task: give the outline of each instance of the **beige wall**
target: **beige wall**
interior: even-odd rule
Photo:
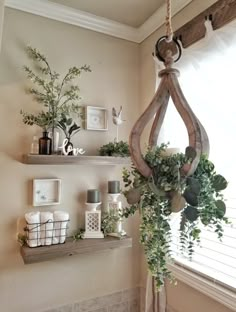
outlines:
[[[177,312],[196,312],[200,311],[209,312],[229,312],[230,310],[220,304],[207,296],[185,284],[178,282],[177,287],[167,285],[167,303],[170,311]],[[141,102],[141,109],[143,112],[150,102],[154,94],[156,81],[155,68],[152,52],[154,51],[155,44],[158,39],[165,34],[165,28],[161,27],[144,41],[140,44],[141,74],[140,76],[141,82],[140,98]],[[205,1],[199,0],[195,0],[173,18],[173,30],[177,29],[197,15],[202,11],[217,1],[213,0],[209,0]],[[145,258],[142,254],[142,260],[143,266],[141,276],[141,283],[145,288],[146,276]],[[148,131],[149,127],[148,126],[143,136],[144,141],[147,141],[149,132]]]
[[[130,288],[139,284],[139,247],[137,243],[137,218],[131,218],[126,226],[127,231],[134,239],[134,248],[118,250],[97,254],[78,256],[31,265],[24,265],[19,252],[19,246],[16,241],[17,221],[26,212],[31,210],[30,202],[29,183],[33,178],[57,177],[62,179],[62,204],[57,208],[69,211],[71,220],[71,232],[83,223],[85,194],[87,189],[99,187],[105,192],[108,179],[121,179],[121,167],[54,166],[31,166],[20,163],[21,155],[28,152],[32,136],[38,129],[29,127],[23,124],[19,113],[20,109],[33,110],[40,104],[32,102],[29,96],[24,93],[25,79],[22,66],[30,63],[24,52],[25,45],[29,44],[41,50],[48,58],[51,65],[62,74],[72,65],[91,64],[92,73],[84,74],[79,81],[84,104],[103,106],[109,110],[109,132],[84,131],[78,134],[77,143],[91,154],[96,152],[98,147],[114,139],[116,130],[111,121],[111,107],[123,105],[125,122],[120,132],[120,139],[126,139],[139,112],[138,104],[139,73],[138,45],[97,33],[6,8],[5,15],[0,70],[0,188],[1,192],[0,245],[0,311],[5,312],[37,312],[49,308]]]
[[[111,107],[123,105],[125,122],[120,132],[120,139],[127,139],[131,128],[138,115],[148,104],[155,90],[155,71],[151,54],[155,43],[164,30],[162,29],[152,35],[139,46],[135,44],[76,27],[13,10],[6,9],[5,14],[2,50],[0,61],[0,127],[1,131],[0,142],[0,192],[2,209],[0,221],[0,231],[2,238],[0,242],[0,310],[6,312],[36,312],[49,308],[114,292],[140,284],[145,285],[145,269],[140,273],[140,252],[138,242],[138,217],[132,217],[126,225],[127,231],[134,239],[134,248],[125,250],[117,250],[99,254],[79,256],[31,265],[24,265],[19,253],[19,247],[16,241],[16,233],[19,229],[18,219],[31,209],[30,201],[29,182],[34,178],[58,177],[62,179],[62,204],[58,208],[68,210],[71,218],[71,232],[83,223],[85,193],[88,188],[100,187],[105,195],[107,179],[121,178],[121,168],[74,166],[28,166],[20,163],[21,155],[28,152],[32,136],[38,129],[25,126],[21,121],[20,109],[32,110],[38,107],[23,91],[26,81],[21,65],[30,64],[24,52],[25,45],[30,44],[45,53],[53,67],[63,74],[72,65],[90,64],[93,71],[82,76],[79,82],[84,104],[103,106],[111,111]],[[228,310],[208,297],[179,282],[177,287],[167,289],[168,305],[177,312],[214,311],[224,312]],[[94,154],[99,146],[114,139],[115,129],[109,117],[109,132],[94,132],[82,131],[77,138],[77,143],[87,150],[88,154]],[[176,29],[215,1],[206,1],[196,0],[183,11],[174,18],[173,24]],[[196,301],[200,306],[191,304]]]
[[[207,296],[207,294],[203,294],[196,290],[183,283],[179,282],[177,286],[167,285],[167,297],[168,307],[171,312],[200,312],[198,311],[207,312],[231,312],[231,310],[220,304]]]

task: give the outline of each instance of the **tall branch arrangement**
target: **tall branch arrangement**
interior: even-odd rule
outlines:
[[[214,231],[220,240],[223,235],[223,224],[228,223],[228,219],[224,216],[226,211],[226,206],[221,191],[227,187],[227,183],[224,177],[216,173],[214,164],[208,160],[206,156],[201,156],[200,161],[195,172],[190,176],[186,176],[182,170],[181,170],[186,163],[191,163],[197,155],[193,148],[188,147],[185,154],[179,153],[165,157],[167,145],[163,144],[159,147],[149,148],[145,156],[145,160],[152,169],[153,174],[148,178],[141,175],[139,171],[133,166],[131,170],[124,169],[123,174],[123,180],[125,185],[125,189],[124,193],[127,199],[129,205],[124,212],[124,216],[127,217],[139,210],[141,214],[140,237],[141,243],[143,244],[149,269],[156,281],[156,286],[159,291],[164,284],[166,278],[172,280],[172,276],[167,264],[172,262],[174,254],[173,247],[173,238],[170,220],[170,215],[174,213],[179,213],[180,217],[179,228],[179,239],[177,244],[181,253],[192,258],[194,251],[194,246],[200,243],[202,227],[207,227]]]
[[[82,72],[91,72],[90,66],[86,65],[79,67],[71,67],[63,78],[61,78],[59,73],[51,69],[47,59],[43,54],[36,49],[28,46],[27,51],[28,56],[35,62],[37,73],[27,66],[23,66],[28,78],[32,81],[35,86],[28,89],[28,93],[32,95],[36,101],[42,104],[42,110],[36,114],[24,112],[22,109],[21,113],[23,117],[23,122],[28,125],[36,125],[42,128],[46,131],[53,126],[57,127],[58,122],[62,119],[62,116],[67,116],[74,112],[81,116],[81,107],[79,104],[80,98],[80,87],[76,84],[72,84],[76,78],[80,77]]]

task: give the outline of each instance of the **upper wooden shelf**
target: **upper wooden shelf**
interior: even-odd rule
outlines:
[[[126,236],[123,238],[110,237],[108,236],[103,239],[86,239],[75,241],[71,238],[68,238],[64,244],[37,247],[33,248],[26,246],[21,246],[21,254],[25,264],[29,264],[51,260],[61,257],[70,256],[81,254],[92,253],[109,250],[117,248],[123,248],[132,247],[132,238]]]
[[[129,157],[121,157],[99,156],[75,156],[53,155],[40,155],[26,154],[28,155],[23,155],[23,162],[27,164],[49,165],[60,165],[67,164],[88,165],[130,165],[131,161]]]

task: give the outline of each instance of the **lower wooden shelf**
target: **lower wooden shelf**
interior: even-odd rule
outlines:
[[[21,246],[21,254],[25,264],[29,264],[51,260],[61,257],[77,255],[81,254],[92,253],[109,250],[117,248],[123,248],[132,247],[132,238],[127,236],[121,239],[114,237],[110,237],[108,236],[103,239],[86,239],[75,241],[71,238],[68,238],[66,242],[63,244],[44,246],[33,248],[26,246]]]

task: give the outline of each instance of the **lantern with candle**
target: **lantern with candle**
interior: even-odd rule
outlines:
[[[103,216],[103,230],[105,234],[110,236],[121,237],[126,235],[126,233],[123,228],[123,220],[122,216],[123,214],[122,203],[119,199],[120,195],[120,181],[108,181],[108,196],[107,207],[107,211]]]
[[[96,189],[89,189],[87,192],[87,199],[86,206],[87,204],[87,209],[85,213],[85,229],[84,238],[104,238],[104,236],[101,230],[101,211],[97,209],[99,207],[101,203],[100,198],[100,191]]]

